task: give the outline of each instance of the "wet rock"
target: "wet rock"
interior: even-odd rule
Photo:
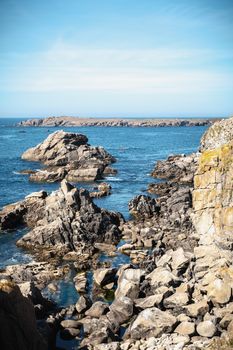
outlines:
[[[48,286],[49,291],[53,293],[57,292],[58,288],[56,284],[54,283],[50,283]]]

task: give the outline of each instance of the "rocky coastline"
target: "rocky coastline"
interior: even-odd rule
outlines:
[[[154,119],[133,119],[105,118],[86,118],[63,116],[65,117],[54,117],[29,119],[24,121],[19,122],[17,125],[20,127],[73,127],[71,126],[84,127],[92,126],[101,127],[153,127],[168,127],[177,126],[175,127],[184,126],[204,126],[212,124],[220,118],[205,118],[197,119],[199,118],[182,119],[178,118]]]
[[[80,339],[79,349],[96,350],[167,350],[230,349],[233,337],[233,184],[233,118],[214,123],[202,137],[200,151],[190,155],[172,155],[167,160],[157,162],[150,175],[156,180],[148,186],[149,195],[138,195],[129,202],[129,210],[133,219],[126,222],[120,213],[109,212],[94,205],[92,198],[96,196],[69,183],[67,178],[62,178],[60,189],[50,194],[43,192],[33,193],[20,202],[6,206],[0,213],[0,225],[2,232],[25,225],[30,229],[16,244],[27,249],[35,255],[37,261],[29,264],[9,266],[0,274],[0,311],[2,307],[1,299],[7,300],[7,306],[25,297],[31,303],[29,314],[34,319],[33,304],[38,322],[32,321],[33,330],[23,324],[26,340],[32,333],[33,349],[56,349],[56,335],[58,331],[64,339]],[[46,286],[56,293],[56,281],[63,279],[72,268],[76,272],[73,283],[80,296],[75,305],[60,309],[43,297],[43,291]],[[131,261],[116,268],[98,258],[102,250],[109,256],[120,254],[128,255]],[[15,331],[22,338],[18,324],[13,326],[7,318],[5,329]],[[4,308],[4,315],[0,313],[0,323],[13,312],[11,308]],[[93,272],[91,293],[88,286],[87,270]],[[113,297],[110,303],[103,296],[110,293]],[[66,151],[67,165],[71,162],[70,153]],[[12,337],[9,349],[17,348]],[[37,159],[46,164],[50,157]],[[19,312],[15,317],[20,320],[23,314]],[[21,292],[11,294],[18,287]],[[103,185],[106,193],[111,189]],[[24,346],[25,350],[30,348],[26,342]],[[116,246],[121,239],[123,244]],[[53,163],[56,157],[51,157]]]

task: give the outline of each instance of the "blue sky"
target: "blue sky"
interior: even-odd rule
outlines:
[[[0,0],[0,116],[36,116],[63,115],[131,117],[200,116],[226,116],[233,113],[233,0],[227,0],[19,0]]]

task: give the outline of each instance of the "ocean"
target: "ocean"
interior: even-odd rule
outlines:
[[[110,176],[105,179],[112,187],[112,194],[107,197],[95,200],[96,204],[107,209],[121,212],[126,219],[130,219],[128,211],[128,201],[138,194],[146,194],[147,185],[155,180],[149,175],[157,161],[163,159],[172,154],[188,154],[198,150],[200,139],[207,127],[173,127],[157,128],[149,127],[145,128],[139,127],[65,127],[53,128],[17,127],[16,123],[21,119],[1,119],[0,120],[0,207],[20,200],[30,193],[41,190],[52,191],[58,188],[59,184],[32,183],[28,181],[28,176],[18,173],[23,169],[37,169],[42,166],[38,163],[25,161],[20,159],[21,154],[28,148],[36,145],[47,137],[51,133],[59,129],[86,134],[91,145],[101,145],[118,160],[113,166],[119,172],[114,176]],[[9,232],[0,235],[0,269],[7,265],[28,262],[34,258],[22,249],[16,247],[15,243],[28,229],[22,229],[15,232]],[[59,292],[55,299],[61,306],[65,306],[77,300],[77,294],[69,277],[66,281],[60,281]],[[113,259],[112,264],[117,266],[128,259],[124,256],[120,255]],[[77,186],[92,189],[94,185],[93,183],[78,183]],[[61,345],[69,350],[75,345],[73,341]],[[102,260],[107,259],[103,255]]]

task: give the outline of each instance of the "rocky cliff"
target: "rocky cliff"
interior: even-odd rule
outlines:
[[[200,236],[200,244],[215,244],[220,247],[226,249],[232,249],[233,237],[233,140],[221,145],[217,142],[217,148],[211,149],[203,149],[199,159],[199,164],[194,179],[193,204],[194,214],[193,219],[197,232]],[[205,135],[205,141],[209,146],[210,144]]]

